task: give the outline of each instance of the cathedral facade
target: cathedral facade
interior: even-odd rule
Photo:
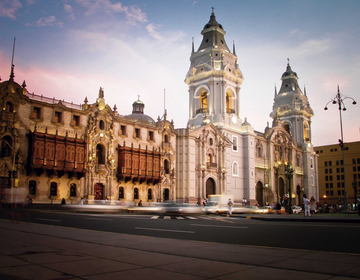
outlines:
[[[279,92],[275,91],[273,107],[270,116],[274,121],[261,132],[256,131],[246,119],[240,119],[240,91],[244,78],[237,62],[235,46],[231,52],[225,41],[225,31],[212,12],[209,21],[202,30],[203,40],[196,52],[193,42],[189,70],[184,79],[189,88],[189,118],[187,127],[175,129],[173,121],[169,121],[166,112],[155,121],[144,113],[145,106],[139,98],[133,104],[132,115],[119,115],[116,106],[112,109],[105,103],[104,91],[100,88],[97,100],[91,103],[85,98],[84,103],[80,105],[32,94],[27,91],[25,82],[21,85],[15,82],[13,67],[9,80],[0,83],[1,127],[0,135],[1,141],[0,185],[3,198],[10,188],[40,203],[59,202],[62,198],[77,203],[82,197],[92,201],[105,199],[130,202],[152,202],[172,200],[194,203],[213,194],[233,195],[236,203],[245,198],[252,204],[263,205],[280,201],[285,194],[290,195],[293,204],[301,205],[303,193],[318,199],[317,157],[313,149],[311,134],[311,119],[314,115],[306,94],[298,86],[298,77],[288,64],[281,78],[282,84]]]

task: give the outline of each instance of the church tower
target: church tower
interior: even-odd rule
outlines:
[[[239,97],[240,87],[243,81],[243,75],[239,68],[234,45],[232,53],[229,49],[225,41],[224,35],[226,34],[221,24],[216,21],[214,11],[212,11],[209,22],[204,27],[202,31],[203,39],[198,50],[194,52],[194,41],[192,44],[192,53],[190,59],[191,65],[184,82],[189,85],[189,121],[188,126],[195,129],[203,124],[211,123],[219,128],[225,127],[239,130],[241,129],[240,112],[240,101]]]
[[[309,103],[305,88],[303,93],[300,88],[297,81],[298,77],[296,72],[292,71],[289,61],[287,67],[281,78],[282,84],[279,92],[277,93],[275,88],[275,93],[273,109],[269,117],[273,118],[275,123],[279,122],[290,135],[293,136],[298,146],[310,145],[312,144],[311,133],[311,119],[314,115],[313,111]]]

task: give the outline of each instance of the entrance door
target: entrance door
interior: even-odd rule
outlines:
[[[262,182],[259,181],[256,186],[256,200],[259,205],[259,206],[263,206],[263,196],[264,198],[263,189],[264,191]]]
[[[103,194],[104,186],[102,184],[98,183],[94,185],[94,200],[102,200],[103,198]]]
[[[163,199],[164,201],[169,200],[169,189],[165,188],[164,190],[163,188]]]
[[[208,178],[210,179],[207,179],[206,184],[206,196],[207,198],[210,194],[211,195],[215,194],[215,182],[212,178]]]

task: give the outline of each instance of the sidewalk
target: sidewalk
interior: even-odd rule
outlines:
[[[358,279],[360,275],[360,255],[298,250],[282,249],[189,241],[111,233],[28,223],[15,224],[7,220],[0,220],[0,279],[151,279],[170,280],[185,279],[293,279],[329,279],[333,280],[350,279]]]

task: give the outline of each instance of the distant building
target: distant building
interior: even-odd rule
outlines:
[[[345,185],[346,182],[346,189],[349,204],[355,204],[356,195],[360,195],[360,142],[352,142],[348,143],[344,143],[344,150],[345,170],[343,164],[343,156],[341,148],[338,144],[322,146],[319,146],[314,148],[319,157],[319,201],[322,205],[325,201],[328,204],[343,204]]]
[[[262,205],[281,201],[284,194],[290,193],[293,204],[301,205],[303,193],[318,198],[317,156],[313,150],[311,128],[313,113],[307,95],[298,86],[298,77],[288,63],[281,77],[282,83],[279,93],[275,88],[274,102],[270,116],[274,121],[261,132],[254,130],[248,120],[240,118],[240,90],[244,77],[239,67],[234,45],[231,52],[225,41],[225,31],[212,12],[209,22],[202,29],[203,39],[197,52],[192,44],[190,67],[184,81],[189,85],[189,120],[186,128],[175,129],[173,121],[169,121],[166,112],[155,121],[144,113],[145,105],[139,99],[134,102],[132,115],[119,115],[116,106],[112,109],[105,103],[104,91],[100,88],[97,100],[89,103],[86,97],[81,105],[29,93],[24,82],[21,86],[15,82],[13,68],[9,80],[0,83],[1,126],[0,131],[1,145],[0,186],[4,190],[12,186],[24,189],[34,202],[58,202],[63,198],[76,204],[83,196],[91,201],[105,199],[136,202],[151,202],[167,200],[179,200],[193,203],[212,194],[233,194],[235,202],[241,202],[244,197],[252,204],[258,203]],[[17,173],[16,179],[10,174]]]

